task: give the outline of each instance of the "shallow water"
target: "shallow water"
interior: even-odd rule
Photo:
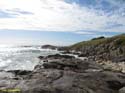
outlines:
[[[37,57],[41,55],[45,56],[51,54],[59,53],[58,51],[54,50],[45,49],[41,49],[40,46],[4,46],[6,45],[2,46],[4,45],[0,46],[0,70],[33,70],[34,66],[38,64],[39,60]]]

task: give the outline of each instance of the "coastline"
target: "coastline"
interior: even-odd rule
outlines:
[[[66,93],[82,93],[86,92],[91,93],[117,93],[117,91],[120,91],[125,85],[125,78],[124,80],[125,74],[119,71],[109,70],[103,69],[103,67],[93,60],[91,59],[86,59],[82,60],[74,57],[75,56],[68,55],[62,54],[64,55],[56,54],[54,55],[49,55],[45,57],[43,56],[44,57],[41,56],[40,60],[44,62],[43,64],[40,63],[36,66],[35,67],[33,71],[19,70],[5,71],[1,71],[0,74],[0,80],[3,82],[0,82],[1,89],[20,89],[21,93]],[[11,80],[11,84],[9,83]],[[44,60],[46,59],[47,61]]]
[[[122,40],[116,37],[115,36],[115,40],[111,38],[105,39],[106,38],[101,38],[101,43],[100,43],[96,42],[99,41],[100,42],[100,37],[98,41],[97,37],[96,39],[84,42],[82,42],[82,46],[78,47],[79,43],[72,46],[66,47],[60,47],[48,45],[44,47],[44,49],[48,49],[57,50],[61,52],[47,55],[41,55],[36,57],[39,59],[39,63],[36,65],[32,71],[26,70],[18,70],[0,71],[0,89],[6,90],[7,89],[20,89],[19,93],[124,93],[125,87],[125,67],[124,48],[124,44],[123,40],[118,46],[114,44],[116,44],[116,40]],[[107,40],[110,41],[110,43],[107,43]],[[111,50],[112,51],[107,51],[107,50]],[[122,46],[119,45],[121,44]],[[74,49],[71,48],[76,48]]]

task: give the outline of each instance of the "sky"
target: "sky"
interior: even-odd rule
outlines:
[[[88,40],[95,37],[103,36],[107,37],[123,33],[125,33],[125,0],[0,0],[0,44],[43,44],[64,45],[69,45],[73,44],[77,42]]]

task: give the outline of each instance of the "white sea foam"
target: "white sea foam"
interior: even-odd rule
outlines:
[[[34,66],[38,64],[39,60],[37,57],[41,55],[45,56],[51,54],[59,53],[58,51],[54,50],[46,49],[48,50],[44,49],[41,49],[40,46],[7,46],[3,45],[5,46],[0,46],[0,70],[33,70]]]

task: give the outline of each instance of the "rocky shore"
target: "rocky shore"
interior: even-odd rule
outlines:
[[[62,50],[61,54],[50,55],[46,56],[39,56],[38,59],[40,60],[38,65],[36,65],[32,71],[21,70],[1,71],[0,72],[0,93],[125,93],[125,34],[120,35],[109,38],[101,37],[95,38],[89,41],[85,41],[66,47],[59,47],[50,45],[46,45],[42,46],[42,48],[47,49],[51,49]]]
[[[33,71],[23,71],[19,70],[5,71],[1,71],[0,74],[0,93],[9,93],[1,90],[5,89],[20,89],[20,91],[11,92],[14,93],[125,93],[125,74],[119,71],[109,70],[107,70],[96,62],[96,61],[89,59],[82,60],[74,57],[75,56],[63,55],[57,54],[55,55],[50,55],[45,57],[43,56],[37,57],[41,60],[37,66],[35,66]]]
[[[92,39],[92,40],[80,42],[81,43],[77,43],[73,45],[67,47],[68,51],[75,51],[75,53],[78,52],[80,52],[80,56],[87,57],[92,57],[94,61],[95,60],[102,60],[107,61],[111,60],[113,62],[125,62],[125,34],[121,34],[121,35],[114,36],[109,38],[100,37]]]

